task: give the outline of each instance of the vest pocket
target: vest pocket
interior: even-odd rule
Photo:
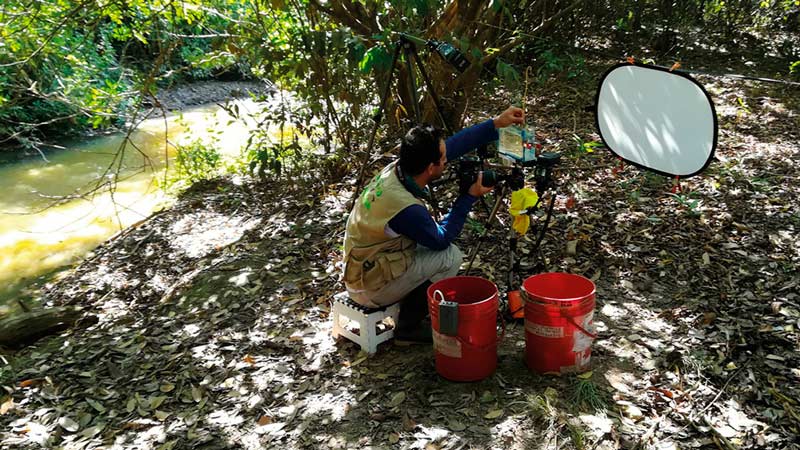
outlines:
[[[351,288],[360,290],[375,291],[379,290],[389,282],[401,276],[408,268],[413,258],[415,243],[404,239],[399,239],[387,245],[374,246],[363,248],[355,248],[351,250],[346,260],[344,281]]]
[[[388,275],[387,281],[393,280],[401,276],[407,270],[413,251],[406,250],[398,252],[385,254],[384,263],[387,269],[384,269],[384,273]]]

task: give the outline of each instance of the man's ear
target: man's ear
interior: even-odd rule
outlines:
[[[433,163],[429,163],[429,164],[426,168],[426,174],[431,175],[435,172],[435,164]]]

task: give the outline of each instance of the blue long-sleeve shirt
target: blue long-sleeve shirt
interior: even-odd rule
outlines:
[[[445,250],[462,230],[468,214],[473,204],[477,198],[466,193],[459,196],[455,201],[451,209],[438,225],[424,206],[418,205],[412,205],[402,210],[390,220],[388,224],[390,231],[404,235],[419,244],[434,250]],[[449,138],[445,142],[447,161],[453,160],[476,148],[498,139],[498,134],[491,119],[481,123],[464,129]]]

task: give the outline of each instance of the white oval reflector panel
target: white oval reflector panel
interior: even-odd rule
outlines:
[[[717,141],[717,121],[714,107],[709,95],[697,81],[683,73],[671,72],[667,68],[647,65],[620,64],[610,69],[601,80],[596,99],[596,117],[599,133],[606,146],[615,154],[631,164],[668,176],[689,177],[702,172],[708,165],[713,157]]]

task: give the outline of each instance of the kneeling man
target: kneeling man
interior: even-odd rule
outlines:
[[[347,222],[344,244],[344,282],[352,300],[367,307],[380,307],[401,301],[400,317],[395,330],[395,338],[399,340],[431,342],[431,325],[422,322],[427,313],[426,290],[431,283],[457,274],[464,255],[452,242],[460,233],[470,210],[476,199],[492,190],[482,185],[482,173],[470,188],[456,199],[449,212],[440,223],[436,223],[426,207],[426,202],[430,197],[427,185],[442,176],[447,161],[455,159],[476,148],[498,139],[497,129],[524,122],[524,113],[520,108],[510,107],[495,118],[465,129],[445,140],[442,131],[429,125],[415,126],[401,140],[399,160],[390,164],[374,177],[356,200]]]

